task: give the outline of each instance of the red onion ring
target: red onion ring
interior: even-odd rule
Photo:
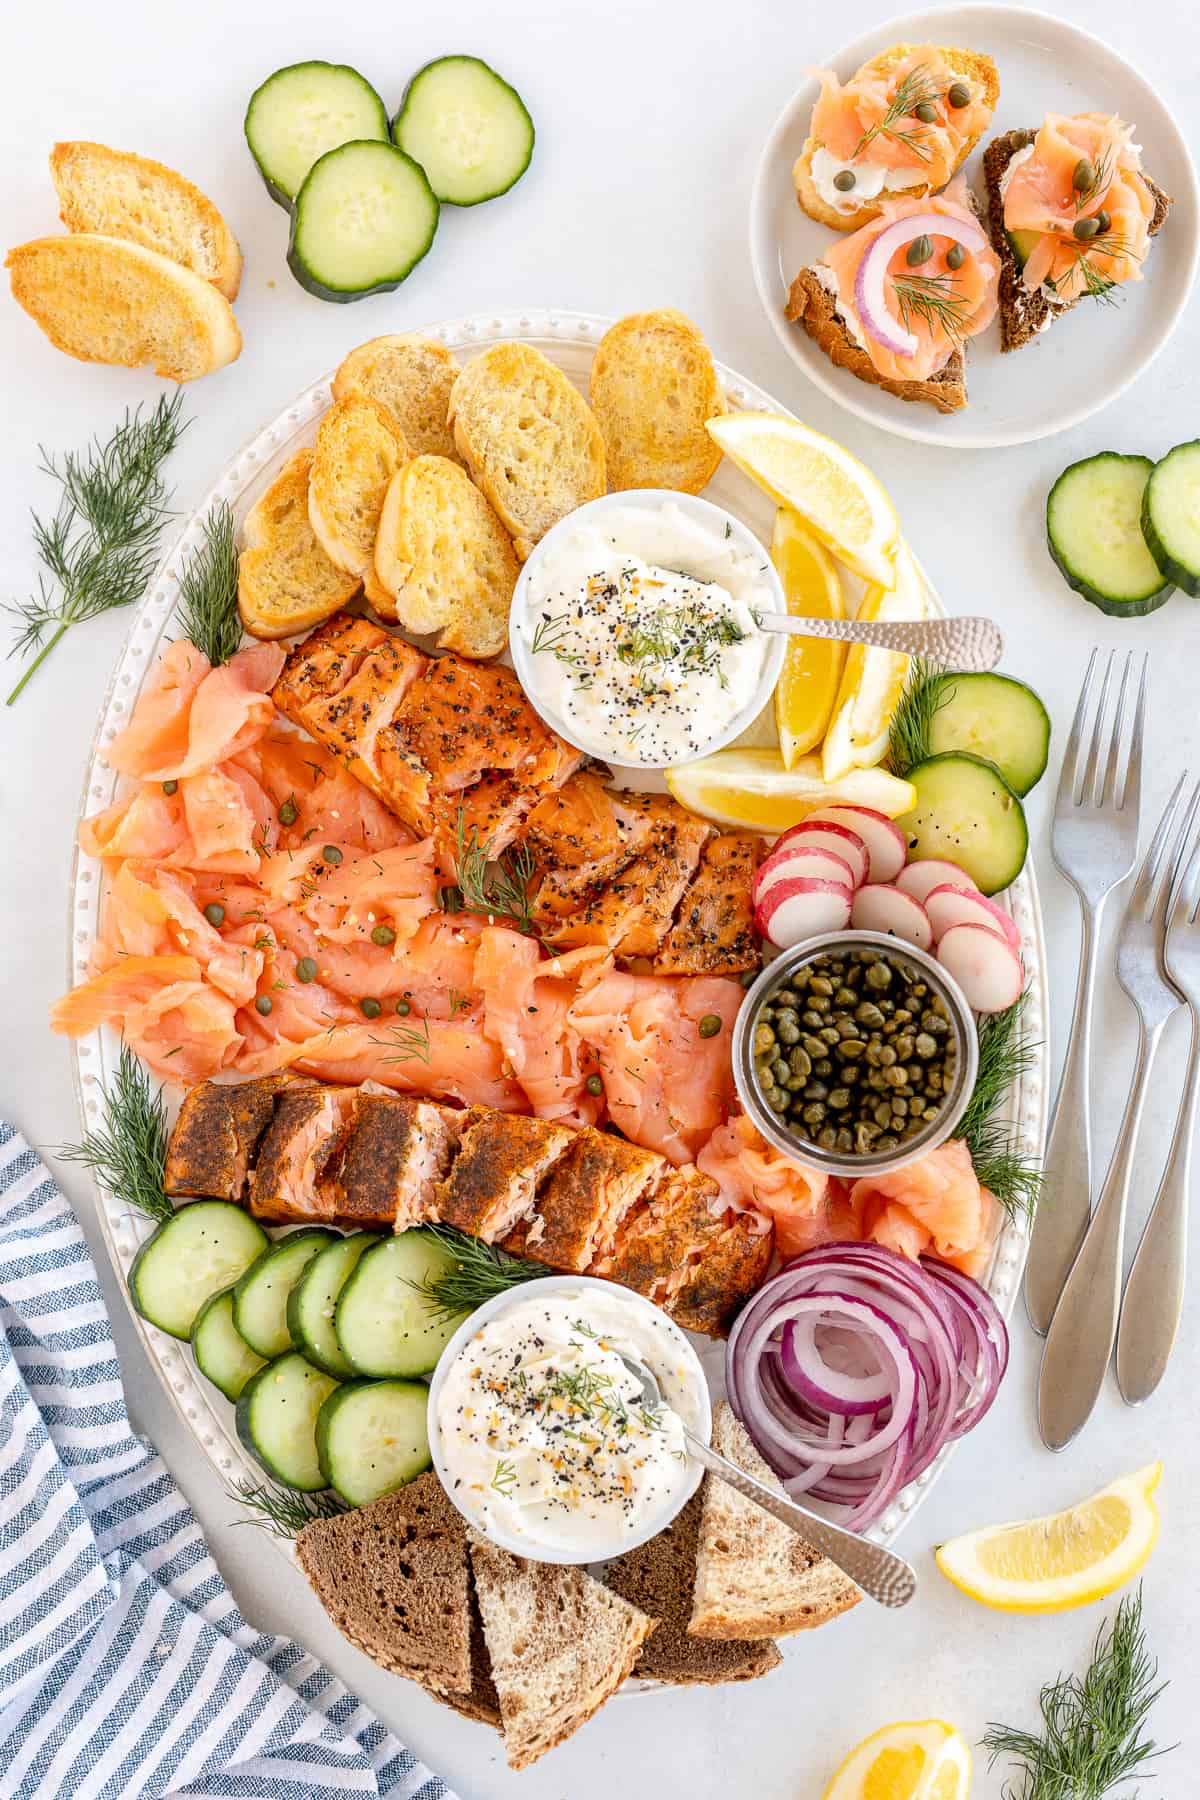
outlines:
[[[916,1262],[874,1243],[823,1245],[792,1260],[756,1294],[735,1323],[727,1345],[726,1386],[732,1407],[789,1493],[823,1502],[852,1529],[864,1529],[885,1511],[897,1493],[932,1463],[944,1446],[972,1429],[989,1410],[1007,1367],[1008,1339],[1002,1316],[978,1283],[930,1257]]]
[[[856,274],[854,292],[855,309],[865,332],[887,350],[899,356],[913,356],[918,346],[917,336],[895,318],[887,304],[887,277],[890,260],[895,253],[922,236],[947,238],[975,254],[986,247],[987,239],[978,224],[942,212],[916,213],[896,221],[879,233],[863,255]]]

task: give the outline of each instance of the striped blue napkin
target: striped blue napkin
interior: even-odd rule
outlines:
[[[284,1638],[259,1633],[242,1618],[201,1535],[196,1519],[152,1446],[131,1432],[108,1319],[90,1253],[69,1205],[23,1140],[0,1121],[0,1795],[5,1800],[161,1800],[185,1794],[235,1800],[325,1800],[350,1795],[407,1800],[454,1800],[448,1789],[312,1656]]]

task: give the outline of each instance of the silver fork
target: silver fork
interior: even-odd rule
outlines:
[[[1200,841],[1194,841],[1186,864],[1177,872],[1163,953],[1167,976],[1186,999],[1191,1015],[1191,1041],[1179,1113],[1166,1166],[1125,1286],[1117,1341],[1116,1370],[1120,1391],[1128,1404],[1138,1405],[1152,1394],[1163,1377],[1174,1344],[1182,1310],[1185,1283],[1191,1154],[1200,1088]],[[1188,826],[1194,829],[1200,802],[1200,782],[1189,807]]]
[[[1050,1449],[1063,1449],[1086,1422],[1099,1395],[1116,1337],[1120,1304],[1126,1207],[1148,1081],[1164,1025],[1183,1001],[1164,973],[1161,954],[1165,920],[1180,848],[1188,842],[1191,819],[1187,812],[1176,832],[1176,819],[1186,777],[1181,777],[1161,818],[1127,905],[1117,945],[1116,969],[1119,982],[1137,1010],[1139,1027],[1137,1056],[1118,1137],[1096,1207],[1054,1313],[1043,1354],[1038,1393],[1039,1424],[1043,1440]]]
[[[1124,713],[1133,669],[1132,652],[1124,660],[1114,714],[1109,723],[1106,712],[1115,659],[1109,652],[1089,738],[1085,731],[1098,652],[1092,651],[1063,761],[1053,818],[1052,851],[1056,865],[1074,887],[1080,900],[1082,928],[1079,968],[1072,1025],[1044,1160],[1044,1197],[1036,1215],[1025,1277],[1026,1308],[1035,1331],[1046,1334],[1062,1289],[1087,1227],[1091,1205],[1090,1046],[1096,951],[1104,905],[1112,892],[1133,870],[1137,849],[1147,668],[1143,658],[1132,729],[1121,768]]]

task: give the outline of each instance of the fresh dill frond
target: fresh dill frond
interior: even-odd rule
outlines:
[[[59,1146],[57,1154],[65,1161],[86,1165],[104,1188],[149,1219],[160,1222],[172,1216],[175,1209],[162,1188],[169,1135],[166,1109],[161,1090],[153,1087],[149,1075],[126,1044],[122,1045],[113,1086],[104,1093],[101,1125],[85,1131],[82,1143]]]
[[[518,1482],[518,1476],[515,1463],[507,1459],[499,1458],[489,1486],[505,1498],[510,1497]]]
[[[1105,149],[1098,160],[1091,167],[1091,178],[1079,189],[1073,188],[1076,215],[1081,214],[1094,199],[1107,192],[1112,180],[1112,158],[1110,149]]]
[[[997,1112],[1012,1087],[1032,1066],[1036,1045],[1021,1033],[1021,1018],[1028,996],[1024,994],[1003,1012],[981,1016],[977,1028],[979,1052],[978,1071],[971,1097],[955,1132],[967,1144],[979,1182],[991,1192],[1010,1218],[1031,1217],[1041,1194],[1042,1172],[1022,1151],[1013,1127]]]
[[[955,288],[952,274],[947,272],[929,276],[914,273],[893,277],[893,284],[902,323],[911,333],[913,318],[921,319],[931,331],[939,327],[953,343],[960,343],[969,317],[967,298]]]
[[[937,713],[954,695],[953,676],[938,665],[916,655],[911,660],[905,687],[889,731],[887,762],[890,772],[902,780],[911,769],[927,759],[931,753],[931,733]]]
[[[877,136],[883,135],[906,147],[911,154],[922,162],[930,160],[931,153],[925,140],[926,135],[919,122],[908,130],[898,129],[901,120],[915,116],[918,105],[934,103],[941,97],[924,64],[918,64],[900,81],[882,119],[864,133],[855,147],[850,160],[856,160]]]
[[[1037,1732],[992,1722],[983,1740],[991,1766],[1007,1758],[1017,1771],[1004,1785],[1004,1800],[1105,1800],[1120,1785],[1148,1774],[1150,1764],[1174,1745],[1161,1748],[1145,1735],[1147,1716],[1167,1684],[1158,1682],[1158,1664],[1148,1651],[1142,1617],[1142,1588],[1122,1600],[1111,1623],[1100,1626],[1086,1674],[1061,1676],[1042,1687],[1039,1698],[1042,1724]]]
[[[449,1264],[437,1273],[428,1274],[419,1281],[410,1282],[424,1297],[438,1318],[449,1318],[467,1314],[485,1302],[527,1281],[553,1274],[549,1268],[509,1254],[498,1247],[442,1224],[423,1226],[426,1235],[435,1239],[449,1255]]]
[[[453,908],[508,922],[527,935],[534,935],[531,892],[536,870],[533,854],[526,845],[493,857],[490,844],[480,844],[477,828],[473,826],[467,832],[463,809],[459,806],[456,820],[456,863],[458,879],[455,894],[462,904]]]
[[[81,453],[67,453],[60,463],[42,448],[40,468],[62,489],[57,512],[49,519],[33,513],[33,537],[42,566],[36,595],[7,609],[15,615],[13,655],[36,654],[7,698],[12,705],[39,666],[71,627],[136,601],[142,595],[156,564],[160,534],[170,514],[160,468],[184,429],[181,394],[161,398],[147,418],[140,407],[127,415],[105,444],[94,439]]]
[[[232,512],[227,502],[221,500],[205,518],[203,542],[190,558],[179,579],[178,619],[184,634],[215,666],[226,663],[240,646],[242,628],[237,605],[238,561]]]
[[[288,1488],[267,1482],[255,1483],[241,1479],[232,1485],[232,1492],[246,1510],[247,1516],[239,1522],[264,1529],[281,1538],[294,1539],[313,1520],[333,1518],[348,1510],[332,1492],[314,1493]]]
[[[384,1064],[399,1064],[416,1060],[428,1066],[431,1059],[431,1042],[428,1017],[422,1017],[420,1028],[407,1025],[388,1026],[388,1034],[385,1038],[371,1035],[369,1040],[373,1045],[389,1050],[393,1053],[381,1059]]]
[[[532,655],[544,653],[553,654],[558,660],[567,664],[575,664],[579,658],[564,647],[567,633],[571,623],[569,614],[565,612],[557,615],[543,614],[535,630],[530,646]]]

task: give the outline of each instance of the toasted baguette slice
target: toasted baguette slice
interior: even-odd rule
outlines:
[[[400,424],[412,455],[436,454],[457,462],[459,458],[447,420],[450,391],[462,367],[455,356],[441,344],[417,334],[397,334],[372,339],[350,352],[336,371],[332,386],[335,400],[353,393],[364,393],[386,405]]]
[[[458,463],[436,455],[421,455],[408,462],[392,477],[383,506],[374,552],[375,577],[371,597],[378,611],[416,633],[440,632],[439,644],[476,660],[498,655],[507,642],[509,609],[519,570],[512,543],[490,504]]]
[[[50,155],[50,170],[58,193],[61,220],[70,232],[97,233],[128,240],[164,255],[208,281],[231,302],[237,296],[243,261],[238,243],[216,206],[184,176],[160,163],[96,143],[75,141],[56,143]]]
[[[257,638],[276,639],[312,629],[349,602],[359,590],[359,581],[333,565],[318,542],[309,519],[308,493],[313,451],[305,448],[292,457],[249,512],[243,526],[244,547],[239,555],[238,606],[245,629]]]
[[[837,308],[836,296],[825,287],[811,268],[803,268],[793,279],[784,316],[800,325],[836,366],[843,367],[859,378],[906,401],[928,403],[944,414],[957,411],[966,405],[965,368],[962,349],[954,351],[946,364],[926,381],[898,380],[879,374],[866,351],[855,341]]]
[[[793,179],[799,204],[811,218],[837,231],[852,232],[877,217],[887,199],[899,197],[897,191],[887,192],[849,212],[838,211],[821,198],[812,175],[812,158],[820,143],[809,136],[793,169]],[[937,47],[939,54],[957,74],[981,91],[991,114],[999,99],[1000,83],[995,63],[986,55],[961,48]],[[888,73],[918,47],[910,44],[897,44],[863,64],[863,70]],[[965,162],[979,141],[982,131],[964,142],[952,177]],[[923,197],[933,191],[927,182],[899,190],[904,198]]]
[[[398,423],[386,405],[363,394],[351,394],[335,402],[324,415],[318,428],[310,477],[308,506],[312,527],[327,556],[339,568],[361,580],[371,568],[380,515],[390,479],[408,458],[408,447]]]
[[[466,366],[450,390],[449,419],[457,447],[472,476],[512,536],[517,556],[523,561],[543,535],[568,512],[606,492],[605,444],[591,409],[566,376],[539,351],[526,344],[504,342],[486,349]]]
[[[624,317],[608,330],[597,347],[590,375],[590,400],[604,439],[609,487],[614,491],[648,487],[699,493],[714,474],[722,455],[705,428],[706,421],[724,410],[724,400],[711,354],[698,328],[684,315],[670,308]]]
[[[1056,319],[1076,305],[1083,294],[1062,301],[1042,287],[1032,292],[1025,288],[1012,242],[1004,226],[1004,205],[1000,186],[1013,156],[1036,140],[1034,130],[1014,130],[993,139],[983,156],[989,235],[1001,265],[998,312],[1002,351],[1009,352],[1025,346]],[[1173,202],[1149,176],[1142,174],[1156,207],[1148,229],[1151,236],[1157,235]]]
[[[158,253],[110,236],[80,233],[33,240],[7,253],[13,295],[56,347],[79,360],[135,368],[151,364],[156,374],[181,383],[206,375],[237,359],[243,344],[230,304],[210,283]]]
[[[470,1552],[487,1649],[497,1693],[508,1760],[513,1769],[522,1769],[570,1736],[604,1704],[630,1672],[655,1622],[586,1574],[581,1567],[538,1563],[513,1556],[470,1532]]]
[[[724,1482],[706,1476],[697,1550],[694,1602],[688,1631],[696,1636],[718,1639],[771,1639],[820,1626],[857,1604],[862,1593],[830,1560],[808,1546],[800,1537]],[[714,1413],[713,1446],[748,1474],[781,1494],[782,1485],[763,1460],[725,1401],[720,1403]]]

